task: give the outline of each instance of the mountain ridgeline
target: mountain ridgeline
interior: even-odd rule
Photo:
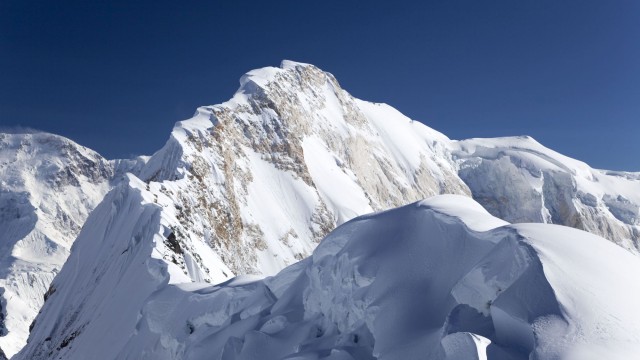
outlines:
[[[636,256],[640,251],[640,174],[598,170],[554,152],[528,137],[520,137],[455,141],[385,105],[358,100],[342,89],[334,77],[312,65],[286,61],[278,68],[269,67],[252,71],[241,77],[239,91],[226,103],[198,108],[192,119],[177,122],[165,146],[153,155],[132,160],[109,161],[65,139],[42,133],[67,145],[42,145],[30,138],[29,146],[38,150],[24,151],[27,135],[3,134],[0,146],[2,172],[0,178],[1,222],[15,231],[0,243],[5,250],[0,266],[13,269],[0,280],[15,284],[14,278],[31,276],[36,268],[38,286],[12,293],[11,301],[30,304],[26,312],[8,302],[9,284],[2,295],[5,341],[0,346],[11,357],[28,341],[15,359],[84,359],[90,354],[103,354],[103,358],[145,358],[161,359],[202,358],[200,350],[217,349],[220,359],[251,358],[246,351],[262,348],[252,345],[243,351],[249,331],[258,331],[268,323],[272,335],[287,329],[312,329],[337,338],[356,335],[368,343],[363,353],[343,352],[353,358],[395,353],[371,323],[357,332],[354,323],[334,328],[323,322],[299,323],[277,304],[294,304],[291,311],[307,315],[311,302],[294,300],[311,291],[320,291],[313,277],[303,279],[300,271],[315,271],[320,259],[313,252],[323,238],[337,227],[361,215],[390,209],[440,194],[454,194],[474,199],[494,216],[513,223],[531,222],[567,225],[606,238]],[[517,357],[544,351],[529,341],[529,334],[513,339],[488,330],[479,335],[498,345],[495,351]],[[194,312],[172,312],[172,322],[163,322],[161,301],[168,302],[207,295],[226,308],[223,312],[194,307]],[[475,309],[484,326],[496,318],[466,298],[457,304]],[[538,254],[518,252],[503,256],[526,256],[540,282],[548,282],[537,266]],[[472,281],[470,262],[445,290],[448,295],[455,289],[455,281]],[[324,337],[331,347],[313,346],[318,359],[341,347]],[[357,306],[342,315],[373,322],[376,316],[362,314]],[[235,335],[216,337],[210,332],[195,343],[188,334],[204,335],[205,327]],[[257,282],[243,275],[273,276],[286,268],[272,283]],[[40,257],[26,257],[26,251],[56,255],[43,266]],[[484,340],[454,337],[444,342],[460,341],[474,348]],[[49,225],[71,231],[28,235]],[[325,304],[313,304],[314,316],[324,315],[332,300]],[[478,245],[487,254],[498,251],[493,240]],[[496,230],[493,235],[513,244],[520,240]],[[433,357],[444,357],[456,347],[447,345]],[[63,148],[82,149],[82,157],[57,150]],[[333,240],[323,251],[337,252],[340,241]],[[179,335],[166,330],[184,320]],[[444,307],[438,317],[447,318],[454,307]],[[255,323],[231,321],[236,316],[255,319]],[[337,236],[349,237],[352,226],[346,226]],[[330,263],[337,270],[354,263]],[[61,191],[71,193],[73,197],[55,198]],[[211,287],[229,280],[234,286]],[[48,298],[31,324],[43,298]],[[499,295],[493,294],[484,300],[493,302]],[[49,182],[49,173],[62,174]],[[70,254],[66,249],[76,239]],[[54,213],[48,208],[60,204]],[[12,316],[23,320],[10,322]]]

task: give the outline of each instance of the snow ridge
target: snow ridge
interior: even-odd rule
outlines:
[[[127,317],[127,302],[107,300],[90,311],[100,313],[110,307],[120,310],[121,318],[138,324],[129,333],[96,331],[90,323],[105,321],[82,311],[75,323],[87,322],[87,327],[68,331],[67,338],[75,336],[74,346],[54,348],[59,339],[49,339],[50,348],[28,345],[18,358],[34,359],[60,357],[78,360],[99,349],[103,358],[134,359],[277,359],[288,358],[311,359],[480,359],[597,359],[602,357],[624,359],[640,350],[640,316],[632,298],[640,293],[635,277],[640,269],[640,259],[601,238],[569,228],[543,224],[511,225],[492,217],[468,197],[444,195],[385,212],[358,217],[337,228],[315,249],[313,256],[287,268],[274,277],[261,280],[240,278],[214,286],[202,284],[175,284],[151,288],[166,281],[166,262],[157,262],[160,268],[145,263],[149,297],[144,301],[138,317]],[[119,240],[107,256],[114,256],[126,242]],[[137,287],[126,270],[120,280]],[[613,282],[601,274],[615,274],[620,281]],[[130,244],[130,251],[138,252],[142,244]],[[41,327],[34,336],[53,333]],[[64,323],[62,318],[55,322],[43,316],[47,324]],[[91,303],[82,302],[69,308],[86,307]],[[64,282],[61,286],[84,286],[76,283]],[[124,263],[115,256],[110,263]],[[47,302],[44,314],[52,313]],[[595,257],[588,249],[598,249]]]
[[[253,71],[242,77],[240,89],[230,101],[220,105],[199,108],[193,118],[177,123],[165,147],[152,156],[138,172],[142,182],[132,175],[115,192],[131,193],[131,186],[144,195],[145,202],[158,207],[161,223],[136,236],[128,235],[113,227],[101,228],[97,219],[88,221],[78,240],[85,238],[101,243],[133,238],[153,251],[151,258],[163,261],[167,269],[166,282],[174,284],[192,282],[219,283],[237,274],[272,274],[310,254],[322,237],[336,226],[358,215],[403,204],[435,194],[448,192],[468,194],[468,188],[457,178],[453,161],[448,160],[445,136],[411,121],[390,107],[357,101],[339,87],[333,76],[312,66],[288,62],[281,68],[266,68]],[[73,309],[81,304],[104,303],[102,299],[94,299],[97,293],[113,294],[112,298],[129,298],[132,304],[141,304],[151,295],[153,287],[131,291],[117,281],[96,281],[98,274],[115,272],[117,277],[148,278],[145,269],[135,266],[114,270],[111,264],[119,264],[122,254],[114,253],[110,259],[102,252],[91,252],[100,260],[82,260],[82,271],[64,270],[54,284],[55,292],[50,296],[34,326],[31,343],[50,342],[37,351],[37,356],[46,357],[71,351],[70,342],[91,344],[80,339],[93,339],[107,324],[91,317],[98,312],[107,314],[117,310],[104,304],[78,315]],[[124,209],[108,215],[113,221],[135,221],[144,205],[130,199],[125,208],[111,204],[114,194],[103,202],[103,206]],[[131,323],[114,321],[109,325],[125,335],[133,331]],[[413,140],[415,146],[408,150],[398,146],[399,137]],[[83,282],[71,280],[77,271],[94,278]],[[74,286],[83,283],[101,283],[100,290]],[[77,294],[72,307],[63,304],[67,299],[63,294]],[[41,322],[66,323],[64,328],[45,327]],[[139,308],[129,307],[130,312],[118,310],[134,319]],[[92,217],[104,218],[108,213],[96,210]],[[106,268],[93,267],[105,263]]]

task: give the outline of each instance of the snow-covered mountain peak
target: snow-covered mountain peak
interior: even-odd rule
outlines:
[[[107,161],[98,154],[63,137],[46,133],[30,133],[26,134],[0,134],[0,199],[2,212],[0,218],[6,229],[0,237],[0,244],[5,250],[1,256],[5,258],[10,255],[19,260],[29,256],[28,250],[37,251],[39,247],[29,248],[35,244],[28,241],[26,235],[33,231],[39,232],[36,238],[43,236],[55,247],[39,249],[45,251],[34,257],[29,257],[28,261],[39,263],[48,263],[50,256],[59,251],[66,252],[83,223],[89,211],[99,202],[119,173],[119,164],[126,164]],[[23,244],[26,252],[17,251]],[[13,223],[22,223],[13,230]]]
[[[324,72],[313,65],[289,60],[283,60],[280,65],[280,67],[266,67],[252,70],[245,74],[240,79],[240,86],[238,93],[252,94],[257,87],[266,89],[271,82],[280,80],[277,77],[285,75],[287,73],[297,73],[300,75],[304,73],[315,72]]]
[[[310,253],[316,242],[337,225],[363,213],[385,209],[439,193],[468,194],[468,189],[457,177],[453,161],[449,160],[446,136],[411,120],[387,105],[369,103],[355,99],[340,86],[333,76],[311,65],[284,61],[282,68],[269,67],[252,71],[242,77],[240,88],[230,100],[218,105],[199,107],[192,118],[177,123],[167,144],[150,159],[140,174],[143,180],[163,184],[179,209],[180,225],[190,237],[200,239],[211,245],[235,273],[272,273]]]
[[[5,175],[5,183],[8,175],[12,180],[24,183],[26,175],[24,172],[28,172],[44,185],[59,187],[70,184],[76,185],[80,183],[79,177],[84,177],[91,182],[108,176],[109,170],[99,161],[103,158],[95,152],[60,136],[47,133],[29,133],[27,134],[0,134],[0,152],[1,166]],[[8,188],[13,184],[7,183]]]
[[[314,68],[314,65],[307,63],[306,63],[285,59],[281,61],[280,68],[285,69],[289,69],[299,67],[306,67],[313,66]]]
[[[61,136],[40,132],[24,133],[0,133],[0,286],[3,290],[1,295],[0,347],[9,357],[18,351],[27,339],[29,326],[43,303],[43,298],[53,278],[61,268],[69,253],[71,246],[89,213],[103,198],[107,191],[120,180],[125,172],[134,171],[142,165],[144,158],[108,161],[94,151]]]
[[[424,347],[445,358],[457,359],[460,351],[489,349],[510,358],[526,358],[531,352],[556,351],[537,347],[536,336],[552,336],[565,300],[554,299],[552,279],[539,264],[548,247],[541,245],[539,254],[519,229],[486,213],[514,222],[548,222],[577,227],[603,236],[635,253],[640,247],[640,174],[600,171],[548,149],[529,137],[453,141],[437,131],[407,117],[390,106],[358,100],[344,90],[332,75],[308,64],[284,61],[281,66],[252,70],[241,78],[239,90],[225,103],[198,108],[193,117],[176,123],[165,146],[148,159],[112,162],[105,166],[113,178],[132,170],[92,213],[75,243],[71,257],[55,281],[21,358],[84,358],[92,350],[113,358],[200,358],[217,351],[222,358],[252,358],[261,341],[283,351],[310,351],[312,358],[371,358],[412,358],[396,346],[425,355]],[[404,312],[405,305],[414,305],[430,341],[415,338],[413,313]],[[268,336],[284,331],[300,342],[273,345]],[[529,237],[563,238],[567,233],[544,230]],[[396,290],[409,295],[405,304],[391,301]],[[387,314],[403,314],[405,321],[384,329],[394,319]],[[552,314],[551,322],[531,322],[542,314]],[[100,196],[118,181],[105,179]],[[78,168],[80,187],[86,192],[85,175]],[[426,199],[390,212],[375,212]],[[540,296],[522,287],[532,282]],[[489,307],[502,296],[501,303],[492,314]],[[392,313],[380,312],[376,303],[388,306]],[[274,279],[257,280],[287,268]],[[409,276],[393,279],[398,268]],[[629,270],[637,267],[625,252]],[[580,241],[584,236],[575,231],[568,234]],[[426,290],[414,294],[408,284]],[[602,325],[591,318],[590,330]],[[453,313],[448,305],[464,305]],[[620,285],[612,284],[613,292],[621,293]],[[346,222],[328,237],[316,247],[329,232]],[[425,307],[423,295],[434,301]],[[432,317],[423,309],[438,309]],[[602,314],[619,314],[605,307]],[[408,337],[393,337],[396,330]],[[607,261],[602,268],[616,267]]]
[[[597,188],[597,183],[611,182],[612,176],[604,176],[584,164],[546,148],[530,137],[520,137],[451,141],[444,135],[403,115],[391,106],[356,99],[343,89],[332,75],[312,65],[285,61],[279,68],[269,67],[250,71],[241,78],[241,86],[230,100],[218,105],[199,107],[192,118],[177,122],[165,147],[152,156],[139,174],[144,181],[160,183],[180,212],[175,216],[189,238],[202,239],[214,249],[235,274],[271,273],[309,254],[318,240],[332,228],[360,214],[386,209],[440,193],[470,194],[469,184],[475,198],[494,214],[512,221],[554,222],[594,231],[632,250],[636,248],[634,204],[640,204],[634,196]],[[592,195],[602,207],[581,209],[574,199],[589,201]],[[605,211],[617,214],[610,219],[597,215]],[[631,184],[629,193],[638,187]]]

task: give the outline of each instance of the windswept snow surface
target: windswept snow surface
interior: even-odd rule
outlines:
[[[113,183],[118,182],[124,172],[136,169],[144,160],[125,160],[107,161],[98,154],[65,138],[47,133],[9,134],[0,133],[0,347],[7,356],[12,356],[24,345],[28,336],[30,325],[44,301],[44,296],[52,280],[62,266],[69,254],[69,249],[89,213],[102,199]]]
[[[25,358],[53,358],[69,350],[78,351],[83,354],[80,358],[108,358],[111,352],[123,346],[135,330],[140,310],[150,294],[172,282],[181,283],[193,281],[204,281],[206,269],[199,268],[195,258],[228,271],[211,249],[186,242],[177,244],[174,230],[167,225],[175,221],[169,212],[162,212],[162,204],[166,199],[156,199],[152,193],[146,190],[146,184],[129,174],[127,180],[110,192],[91,215],[73,246],[73,252],[60,274],[51,285],[51,294],[42,313],[36,320],[34,331],[47,335],[38,341],[30,340],[35,345],[36,353]],[[179,262],[173,257],[167,257],[167,253],[174,255],[179,252],[186,260]],[[213,280],[219,282],[225,278],[213,276]],[[65,336],[59,340],[58,335]]]
[[[572,228],[543,224],[510,225],[491,216],[467,196],[442,195],[389,211],[358,217],[337,228],[322,241],[312,256],[264,280],[242,277],[213,286],[202,283],[168,284],[171,264],[154,258],[153,244],[120,237],[96,247],[81,235],[73,249],[76,254],[101,252],[104,260],[98,264],[73,258],[56,279],[57,290],[46,303],[28,345],[16,359],[84,359],[99,355],[103,359],[567,359],[630,359],[640,353],[640,313],[634,300],[640,296],[640,259],[602,238]],[[98,226],[107,233],[109,227],[116,227],[127,233],[143,234],[163,222],[157,204],[146,204],[139,215],[105,219],[99,226],[93,216],[88,225]],[[108,211],[112,206],[128,208],[146,195],[143,189],[112,192],[107,199],[116,205],[100,206],[97,211]],[[108,286],[92,283],[92,271],[105,284],[117,282],[123,291],[107,292]],[[89,303],[80,296],[65,298],[75,292],[100,291]],[[143,292],[148,296],[144,298],[126,296]],[[163,240],[156,236],[155,247]]]

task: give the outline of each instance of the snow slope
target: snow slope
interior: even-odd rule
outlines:
[[[135,358],[148,351],[150,358],[181,354],[185,334],[166,334],[161,331],[195,331],[196,325],[225,324],[227,314],[204,315],[197,323],[173,329],[175,324],[153,314],[141,323],[139,317],[146,310],[157,313],[171,310],[172,302],[183,311],[201,311],[197,306],[184,308],[184,301],[208,283],[220,283],[240,274],[272,275],[301,260],[277,279],[301,277],[293,269],[304,269],[315,260],[304,260],[330,230],[362,214],[392,208],[433,195],[448,193],[471,195],[494,214],[515,222],[527,221],[560,223],[586,229],[635,251],[639,245],[636,219],[640,178],[638,174],[604,172],[556,153],[527,138],[452,140],[422,124],[413,121],[387,105],[356,100],[341,88],[333,76],[311,65],[284,61],[280,68],[267,67],[244,74],[234,98],[222,104],[199,108],[192,118],[176,124],[166,145],[131,175],[107,196],[84,226],[68,262],[55,281],[21,358],[80,358],[89,351]],[[453,359],[456,349],[508,342],[507,351],[513,346],[533,351],[526,328],[513,345],[509,339],[496,340],[491,333],[452,335],[441,339]],[[252,286],[265,293],[283,291],[290,285],[266,285],[245,279],[232,281],[218,296],[232,299],[236,292],[256,296]],[[482,215],[476,204],[467,203],[454,211],[475,230],[486,231],[503,224]],[[128,342],[130,337],[142,332],[148,326],[158,344]],[[263,300],[258,295],[257,305],[239,318],[262,312]],[[430,200],[428,208],[442,207],[446,214],[448,200]],[[492,301],[492,287],[481,288],[482,301]],[[235,339],[228,346],[235,350],[242,345]],[[474,283],[481,274],[476,272],[466,281]],[[104,328],[114,333],[105,343]],[[465,301],[483,307],[463,293]],[[273,326],[284,326],[280,317]],[[516,254],[518,261],[530,258]]]
[[[564,225],[584,230],[609,239],[636,254],[640,253],[640,174],[591,169],[587,164],[564,156],[543,146],[530,137],[512,137],[489,139],[470,139],[452,143],[452,152],[460,169],[458,173],[472,191],[474,199],[481,203],[491,214],[512,222],[540,222]]]
[[[97,248],[81,235],[73,252],[102,253],[103,261],[97,263],[72,259],[55,280],[58,288],[46,303],[30,341],[17,359],[83,359],[98,355],[103,359],[506,359],[630,359],[640,351],[640,314],[634,301],[640,294],[640,285],[635,281],[640,273],[640,259],[604,239],[579,230],[548,224],[511,225],[488,214],[481,206],[466,196],[442,195],[393,210],[359,217],[341,226],[324,239],[310,257],[287,268],[272,278],[260,279],[241,277],[213,286],[202,283],[167,283],[172,277],[171,263],[159,261],[151,243],[117,237]],[[143,234],[162,221],[159,206],[147,203],[133,222],[117,215],[97,226],[97,215],[87,223],[105,230],[112,225],[127,233]],[[100,205],[97,211],[128,209],[138,201],[153,201],[144,189],[131,190],[143,184],[137,183],[124,192],[113,191],[109,196],[110,206]],[[119,283],[120,294],[106,291],[102,285],[93,284],[93,272],[106,284]],[[91,302],[68,294],[88,290],[101,292]],[[140,303],[124,296],[142,287],[149,296]]]
[[[60,270],[69,253],[69,249],[90,211],[100,202],[112,183],[117,181],[121,173],[135,167],[136,161],[107,161],[96,153],[60,136],[43,133],[27,134],[0,134],[0,309],[0,347],[8,357],[17,352],[26,342],[29,326],[43,303],[43,297],[56,273]]]

